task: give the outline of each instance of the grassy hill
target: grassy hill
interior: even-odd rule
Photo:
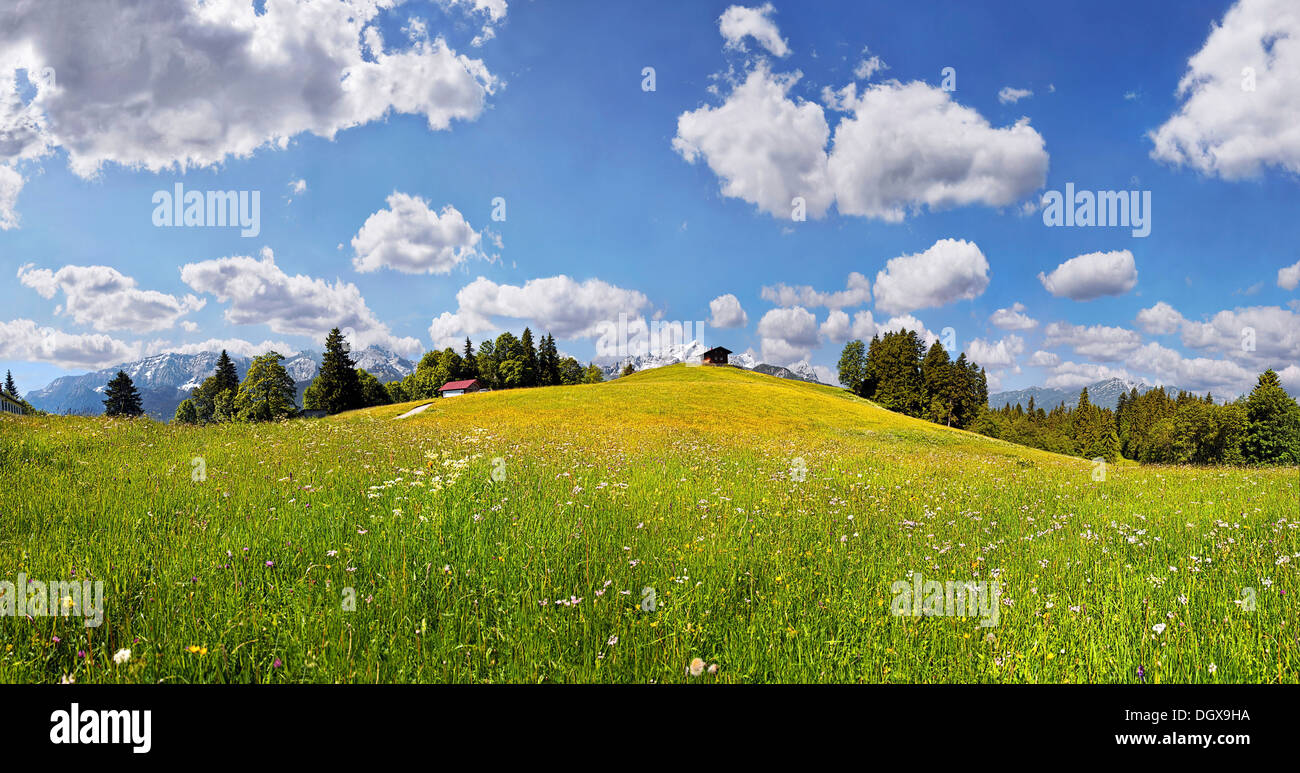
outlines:
[[[77,618],[1,618],[0,681],[161,681],[590,681],[1103,682],[1146,681],[1300,682],[1296,599],[1300,561],[1300,485],[1296,471],[1112,466],[1099,481],[1091,464],[892,414],[840,390],[732,369],[671,366],[596,385],[508,391],[442,399],[411,419],[394,419],[419,403],[364,410],[317,421],[202,427],[63,417],[0,420],[0,580],[94,578],[105,581],[104,625],[87,629]],[[1001,582],[997,617],[894,615],[896,588],[920,572],[926,581]],[[696,678],[685,673],[695,657],[719,668]],[[132,661],[114,665],[111,654],[131,647]]]

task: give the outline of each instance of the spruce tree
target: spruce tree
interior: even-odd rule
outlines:
[[[1246,414],[1246,437],[1243,445],[1246,459],[1251,462],[1292,464],[1300,462],[1300,406],[1285,392],[1275,371],[1269,369],[1259,376],[1257,385],[1245,400]]]
[[[333,414],[362,407],[364,398],[354,362],[348,353],[345,340],[338,328],[333,328],[327,336],[320,372],[309,388],[313,392],[311,403],[314,408]]]
[[[467,335],[462,357],[462,365],[465,377],[468,379],[478,379],[480,376],[476,354],[471,341]]]
[[[106,387],[103,403],[105,407],[105,415],[112,417],[133,417],[142,415],[142,400],[131,379],[124,371],[119,370],[115,377],[109,381]]]
[[[538,385],[538,360],[531,330],[526,326],[519,340],[522,349],[523,367],[520,377],[520,386],[529,387]]]
[[[218,359],[215,374],[215,390],[213,397],[223,391],[230,391],[232,395],[238,391],[239,379],[236,368],[227,351],[223,349]]]
[[[6,392],[16,399],[20,399],[20,396],[18,392],[11,372],[7,370],[4,386]]]

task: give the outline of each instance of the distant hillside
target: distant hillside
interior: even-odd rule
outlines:
[[[631,364],[636,372],[682,363],[699,362],[704,352],[711,348],[696,340],[687,343],[670,345],[660,352],[620,358],[597,358],[596,362],[607,380],[618,378],[626,365]],[[759,362],[749,353],[734,353],[729,356],[729,363],[745,369],[778,377],[815,383],[821,383],[810,363],[805,360],[794,364],[788,368]]]
[[[1076,407],[1081,388],[1067,389],[1040,387],[1033,387],[1027,389],[1001,392],[990,394],[988,401],[991,409],[997,409],[1007,405],[1019,404],[1023,407],[1027,407],[1031,396],[1037,407],[1049,410],[1063,403],[1068,407]],[[1137,382],[1111,378],[1088,385],[1089,399],[1095,405],[1112,409],[1117,407],[1120,394],[1127,394],[1135,387],[1140,395],[1157,387]],[[1164,386],[1165,392],[1175,395],[1180,391],[1177,387]]]
[[[155,419],[170,420],[179,404],[214,371],[219,353],[203,352],[195,354],[161,354],[82,375],[59,377],[43,388],[31,391],[25,396],[34,407],[51,413],[97,415],[103,412],[103,391],[108,381],[121,369],[128,374],[141,394],[145,413]],[[413,363],[383,348],[374,346],[351,353],[358,367],[367,370],[383,382],[399,379],[414,370]],[[299,403],[305,389],[315,377],[320,367],[321,356],[318,352],[305,351],[285,359],[284,366],[295,382]],[[231,355],[241,380],[252,360],[248,357]]]

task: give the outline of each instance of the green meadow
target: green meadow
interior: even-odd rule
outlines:
[[[418,403],[271,424],[167,425],[145,420],[60,417],[0,417],[0,581],[103,581],[102,624],[88,628],[81,613],[0,616],[0,682],[363,682],[564,683],[965,682],[1034,683],[1300,682],[1300,470],[1091,464],[900,416],[839,390],[727,368],[671,366],[595,385],[525,389],[444,399],[412,418],[395,418]],[[997,616],[895,614],[896,583],[910,584],[915,572],[930,582],[998,582]]]

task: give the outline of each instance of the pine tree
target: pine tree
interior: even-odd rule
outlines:
[[[462,357],[462,365],[465,379],[478,379],[480,377],[477,358],[471,341],[467,335]]]
[[[105,415],[112,417],[133,417],[142,415],[142,400],[131,379],[124,371],[119,370],[115,377],[108,382],[103,403],[105,407]]]
[[[629,376],[635,372],[635,368],[629,360],[624,366],[620,373],[620,377]]]
[[[18,392],[11,371],[6,371],[6,376],[4,384],[4,388],[6,392],[16,399],[20,399],[21,397]]]
[[[1258,463],[1300,463],[1300,406],[1285,392],[1275,371],[1269,369],[1260,375],[1256,386],[1245,400],[1247,426],[1244,447],[1245,456],[1248,461]]]
[[[526,326],[519,340],[522,349],[523,367],[520,377],[520,386],[529,387],[536,386],[538,382],[538,369],[537,354],[534,344],[532,331]]]
[[[304,393],[304,403],[307,407],[333,414],[362,407],[363,395],[355,364],[348,353],[346,342],[337,326],[327,335],[321,368],[319,373],[307,390],[311,392],[310,401]]]
[[[921,364],[922,379],[924,387],[924,416],[930,421],[951,426],[957,411],[957,395],[954,388],[957,374],[950,361],[949,354],[937,339],[930,348]]]
[[[223,349],[218,359],[215,373],[216,383],[215,381],[216,391],[213,396],[227,390],[233,394],[238,391],[239,379],[236,368],[227,351]]]

